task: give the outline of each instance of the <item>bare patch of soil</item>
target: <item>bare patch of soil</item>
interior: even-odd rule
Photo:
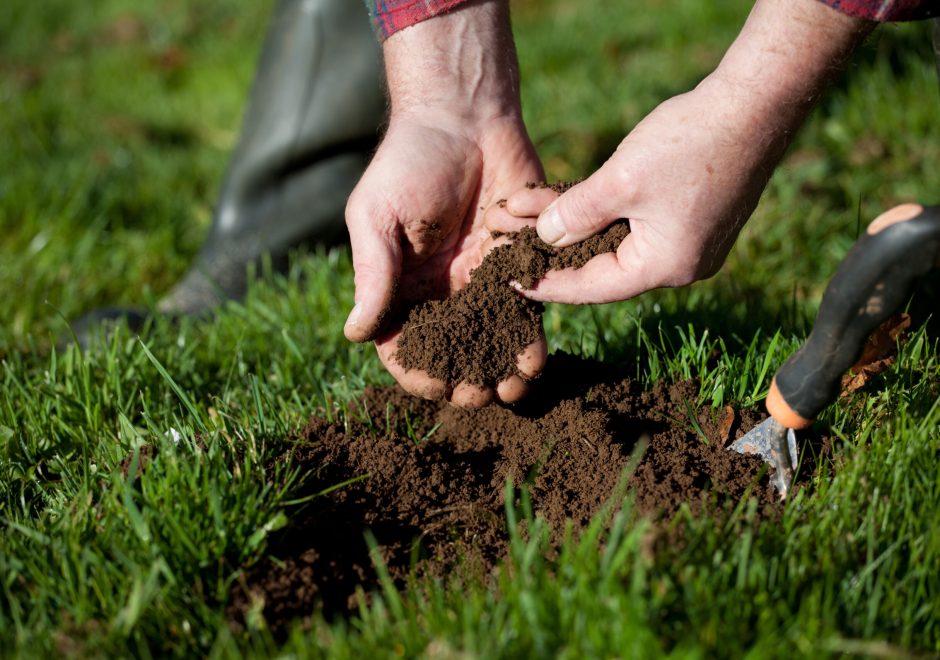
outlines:
[[[583,528],[612,493],[637,447],[646,449],[627,485],[640,513],[669,519],[685,503],[695,512],[728,510],[748,494],[759,499],[762,515],[777,515],[779,508],[761,460],[727,451],[724,447],[760,421],[754,412],[695,410],[696,387],[691,382],[644,391],[608,365],[555,354],[525,401],[512,407],[491,406],[477,411],[460,410],[443,403],[416,399],[395,388],[367,389],[357,405],[372,421],[331,422],[313,418],[293,444],[289,455],[310,473],[305,492],[316,493],[349,479],[364,478],[316,499],[274,541],[267,557],[249,568],[231,593],[229,613],[233,625],[240,625],[249,609],[259,607],[274,632],[282,634],[290,623],[307,618],[319,606],[328,616],[347,612],[356,605],[356,587],[373,592],[379,585],[363,534],[369,529],[394,580],[401,587],[412,568],[419,574],[442,575],[467,560],[486,576],[506,554],[508,539],[504,510],[505,480],[529,487],[535,512],[559,531],[570,518],[576,530]]]

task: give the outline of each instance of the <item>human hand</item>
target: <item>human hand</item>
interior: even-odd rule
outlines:
[[[391,304],[408,304],[445,296],[465,286],[471,270],[477,267],[494,243],[482,222],[484,211],[526,182],[543,176],[538,161],[521,125],[513,121],[491,123],[478,134],[442,129],[440,121],[429,124],[410,118],[392,124],[373,161],[351,197],[347,213],[356,279],[356,306],[346,326],[346,337],[357,342],[374,338],[378,355],[388,370],[408,392],[427,398],[446,398],[463,407],[481,407],[496,397],[505,402],[517,401],[527,390],[524,379],[513,375],[493,389],[463,383],[445,383],[417,370],[404,370],[395,358],[400,329],[381,327]],[[536,376],[544,364],[546,348],[542,339],[524,351],[517,364],[520,373],[529,378]]]
[[[536,300],[570,303],[601,303],[627,299],[656,287],[681,286],[714,274],[722,264],[738,232],[754,208],[772,168],[773,154],[768,154],[735,124],[735,118],[718,118],[712,111],[719,102],[708,88],[703,87],[664,102],[635,127],[610,158],[595,174],[560,195],[549,188],[521,189],[508,198],[504,208],[489,212],[486,224],[490,230],[514,231],[522,224],[535,224],[542,240],[561,248],[575,243],[597,233],[618,219],[629,218],[631,231],[615,253],[600,254],[578,270],[550,271],[526,296]],[[709,124],[700,121],[711,113]]]
[[[714,274],[720,268],[740,230],[753,211],[771,173],[831,73],[871,27],[811,0],[759,0],[741,33],[715,73],[690,92],[665,101],[634,128],[598,172],[560,196],[549,189],[523,190],[509,197],[505,209],[489,213],[486,224],[491,230],[514,231],[522,224],[535,224],[542,239],[561,248],[589,237],[620,218],[629,218],[631,231],[615,253],[597,256],[579,270],[551,272],[525,296],[536,300],[572,303],[600,303],[627,299],[654,288],[686,285]]]
[[[496,397],[508,403],[520,399],[527,390],[524,378],[514,375],[491,389],[464,383],[445,383],[417,370],[404,370],[395,358],[399,329],[387,325],[393,307],[444,296],[463,287],[493,242],[483,224],[484,210],[530,181],[542,179],[542,169],[522,122],[511,37],[507,43],[508,20],[501,2],[485,2],[425,22],[392,36],[384,45],[392,108],[388,131],[373,160],[348,202],[347,217],[355,272],[356,304],[344,328],[350,341],[375,340],[378,355],[388,370],[408,392],[427,398],[446,398],[463,407],[481,407]],[[545,363],[546,347],[543,338],[523,351],[517,366],[523,377],[535,377]],[[472,27],[478,39],[461,41],[456,37]],[[435,67],[427,67],[427,52],[436,53]]]

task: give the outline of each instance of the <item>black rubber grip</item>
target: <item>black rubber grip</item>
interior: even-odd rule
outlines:
[[[863,235],[849,252],[826,289],[813,330],[805,343],[776,374],[777,386],[784,401],[803,418],[811,420],[838,396],[842,376],[860,357],[868,336],[886,319],[900,309],[908,299],[918,279],[937,266],[940,258],[940,206],[926,207],[916,217],[887,226],[876,233]]]

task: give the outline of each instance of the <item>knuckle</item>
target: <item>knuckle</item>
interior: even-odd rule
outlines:
[[[598,223],[598,216],[592,194],[582,189],[574,189],[568,193],[570,197],[566,200],[565,206],[560,210],[563,216],[565,226],[569,231],[578,232],[591,231],[595,229]]]
[[[345,208],[345,217],[347,223],[352,223],[361,222],[362,219],[370,217],[371,213],[372,204],[365,193],[361,192],[361,188],[357,187],[348,198]]]
[[[636,198],[637,184],[636,179],[633,173],[629,168],[623,167],[614,168],[613,184],[616,188],[610,191],[611,198],[620,200],[623,202],[633,202]]]
[[[373,192],[362,189],[360,184],[352,193],[348,199],[345,208],[345,215],[347,223],[362,226],[381,227],[394,225],[395,211],[390,200],[382,195],[377,195]]]

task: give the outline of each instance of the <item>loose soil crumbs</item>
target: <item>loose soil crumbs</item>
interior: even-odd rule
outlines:
[[[467,286],[446,299],[423,302],[411,310],[399,339],[396,359],[405,369],[418,369],[451,384],[464,381],[477,385],[493,386],[517,372],[516,359],[527,346],[540,338],[542,305],[523,298],[510,284],[517,281],[525,289],[532,288],[549,270],[578,269],[599,254],[615,251],[630,231],[628,221],[622,220],[609,226],[606,230],[579,243],[565,248],[555,248],[543,242],[533,228],[527,227],[516,233],[507,234],[513,242],[493,249],[473,272]],[[551,185],[557,192],[563,192],[569,184]]]
[[[505,481],[528,485],[535,512],[560,532],[569,518],[577,531],[585,526],[612,494],[636,448],[647,447],[627,486],[640,513],[668,519],[685,503],[695,512],[727,510],[748,494],[758,498],[761,515],[776,516],[780,510],[761,460],[724,449],[759,421],[757,414],[706,410],[695,412],[695,421],[706,437],[700,437],[689,418],[698,388],[691,382],[644,391],[607,365],[556,354],[526,400],[511,408],[497,406],[471,411],[413,398],[396,388],[369,388],[355,406],[372,419],[372,424],[350,420],[347,425],[314,417],[292,445],[289,455],[310,475],[304,492],[312,494],[358,477],[364,478],[314,500],[271,545],[271,556],[246,569],[245,575],[233,589],[228,613],[233,626],[243,625],[247,613],[259,608],[274,632],[282,635],[293,621],[308,619],[317,606],[328,616],[348,612],[355,606],[357,585],[368,593],[379,586],[363,535],[367,528],[375,536],[382,559],[400,587],[413,566],[418,574],[444,575],[463,560],[486,576],[506,554],[508,541],[503,502]]]

